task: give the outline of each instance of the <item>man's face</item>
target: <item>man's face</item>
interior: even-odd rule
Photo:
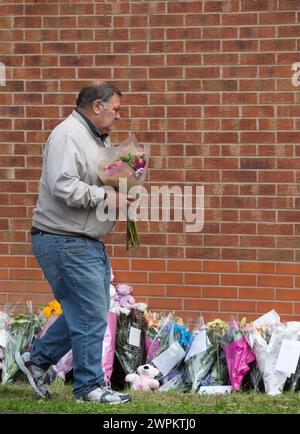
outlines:
[[[113,127],[115,120],[120,119],[120,98],[117,94],[113,94],[113,95],[108,102],[101,104],[103,103],[99,100],[94,101],[93,106],[95,116],[93,120],[96,127],[103,133],[110,133]]]

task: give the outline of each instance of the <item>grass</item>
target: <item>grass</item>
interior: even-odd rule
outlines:
[[[74,414],[300,414],[300,393],[287,392],[275,397],[260,393],[248,392],[238,392],[228,395],[201,396],[196,394],[186,393],[153,391],[149,392],[131,392],[134,401],[118,406],[94,403],[77,403],[73,400],[71,384],[52,387],[54,397],[50,400],[43,400],[36,397],[30,386],[22,382],[0,385],[0,414],[7,413],[30,413],[47,414],[51,413]]]

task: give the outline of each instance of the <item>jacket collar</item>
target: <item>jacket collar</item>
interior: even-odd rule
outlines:
[[[77,107],[74,107],[72,114],[75,117],[82,123],[86,125],[90,130],[95,137],[95,138],[100,139],[102,143],[106,146],[109,145],[110,141],[108,134],[102,134],[86,115],[81,112]]]

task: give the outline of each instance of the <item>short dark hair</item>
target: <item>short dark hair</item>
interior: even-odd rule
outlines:
[[[111,83],[104,83],[97,85],[92,85],[84,87],[80,92],[77,98],[76,105],[81,108],[85,108],[91,104],[95,100],[99,99],[104,102],[109,101],[113,94],[117,94],[118,96],[122,96],[120,89],[119,89]]]

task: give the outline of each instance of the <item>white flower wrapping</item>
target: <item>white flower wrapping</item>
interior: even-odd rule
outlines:
[[[300,322],[289,322],[286,325],[282,324],[278,324],[274,329],[269,343],[267,343],[257,330],[253,329],[250,340],[256,357],[258,367],[263,379],[266,393],[270,395],[277,395],[282,393],[285,383],[289,374],[287,373],[275,370],[276,364],[283,339],[298,340],[300,339]]]

